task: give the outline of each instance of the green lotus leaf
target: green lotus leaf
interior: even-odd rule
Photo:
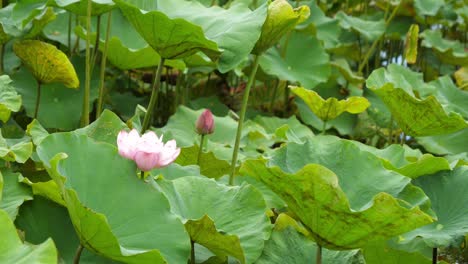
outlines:
[[[275,143],[281,140],[291,142],[302,143],[304,140],[313,136],[313,132],[308,127],[303,125],[294,115],[287,119],[275,117],[269,117],[258,115],[253,121],[257,124],[264,128],[266,133],[270,134],[274,134],[276,138]]]
[[[24,163],[28,160],[32,153],[33,146],[29,138],[25,137],[20,139],[4,139],[0,130],[0,158],[1,158],[7,161],[14,161],[20,163]]]
[[[75,232],[66,208],[56,204],[41,197],[35,196],[33,201],[30,201],[21,206],[19,214],[15,222],[18,228],[24,232],[24,238],[28,243],[37,244],[43,243],[50,237],[55,241],[59,256],[59,263],[72,263],[77,249],[79,245],[79,240]],[[85,248],[81,253],[80,264],[88,264],[101,263],[99,264],[116,263],[111,260],[100,257],[94,254]]]
[[[405,59],[408,63],[412,64],[416,63],[417,55],[418,51],[419,31],[419,26],[416,24],[412,24],[408,32],[407,33],[405,43]]]
[[[58,83],[41,85],[40,112],[37,119],[45,128],[58,128],[64,130],[71,130],[78,127],[81,116],[84,92],[85,68],[85,59],[76,57],[72,60],[77,70],[81,85],[80,89],[65,89],[65,85]],[[33,117],[34,113],[37,93],[37,84],[33,76],[25,68],[21,68],[11,76],[17,89],[18,93],[22,96],[24,107],[28,116]],[[98,96],[99,68],[95,65],[95,70],[91,80],[91,84],[90,105]]]
[[[168,166],[161,168],[157,169],[153,169],[150,173],[150,175],[156,178],[160,176],[161,176],[165,179],[171,180],[176,179],[181,177],[192,176],[202,176],[200,173],[200,169],[198,165],[193,165],[183,166],[176,163],[173,163]]]
[[[390,264],[401,263],[424,264],[429,264],[433,262],[429,259],[417,252],[412,252],[412,253],[395,249],[389,246],[386,241],[376,241],[378,242],[371,243],[365,246],[362,250],[365,261],[369,264]]]
[[[452,171],[442,171],[432,175],[424,176],[414,180],[414,184],[422,188],[431,201],[433,209],[437,215],[438,220],[431,224],[417,229],[403,235],[399,239],[399,243],[406,247],[412,247],[419,244],[433,248],[440,247],[446,247],[452,245],[458,246],[468,232],[468,209],[466,205],[468,204],[468,197],[465,190],[468,188],[468,166],[455,167]]]
[[[461,89],[464,90],[468,90],[468,67],[461,67],[461,68],[457,70],[454,74],[454,77],[456,81],[457,86]]]
[[[339,21],[335,18],[331,18],[325,15],[325,13],[318,7],[316,2],[310,0],[309,5],[310,11],[310,15],[308,19],[302,24],[307,25],[310,21],[314,26],[316,31],[316,35],[317,39],[323,41],[323,45],[327,50],[331,48],[335,47],[341,44],[339,38],[341,34],[341,29],[339,25]]]
[[[231,163],[226,160],[221,160],[216,157],[213,152],[209,152],[203,151],[200,158],[200,162],[198,164],[198,160],[199,146],[194,144],[194,146],[182,149],[179,156],[175,162],[183,166],[192,165],[200,165],[200,173],[210,178],[219,178],[230,173],[231,171]]]
[[[247,4],[241,3],[235,1],[226,9],[216,6],[207,8],[196,1],[172,0],[173,1],[158,0],[158,10],[162,11],[172,18],[181,18],[197,25],[201,26],[207,38],[217,43],[219,48],[222,52],[218,62],[218,70],[223,73],[232,70],[240,64],[251,52],[259,38],[267,15],[267,6],[263,5],[252,11],[249,9]]]
[[[435,16],[438,12],[440,8],[444,6],[445,2],[442,0],[415,0],[414,2],[414,6],[418,15],[423,17],[426,16]]]
[[[34,196],[38,196],[38,195],[46,198],[56,203],[65,207],[66,207],[66,204],[61,194],[59,187],[55,181],[51,180],[43,182],[39,181],[40,182],[33,182],[31,181],[27,178],[23,178],[22,177],[21,182],[30,186],[32,190],[32,192]]]
[[[344,112],[347,112],[355,114],[360,113],[366,110],[370,105],[369,101],[363,97],[352,96],[344,100],[339,100],[336,98],[329,98],[325,101],[317,92],[300,87],[291,86],[291,91],[296,95],[300,97],[305,102],[312,112],[314,112],[322,121],[326,121],[334,119]]]
[[[372,41],[377,39],[384,34],[385,30],[385,23],[383,19],[377,21],[365,20],[357,17],[347,16],[343,11],[339,11],[335,16],[340,22],[341,27],[348,30],[351,29],[357,32],[361,35],[365,37],[367,40]]]
[[[3,188],[4,182],[2,174],[0,172],[0,204],[2,200]]]
[[[44,139],[37,149],[38,156],[44,164],[49,174],[58,185],[68,210],[69,215],[82,244],[87,248],[98,254],[114,260],[130,263],[182,263],[187,260],[190,248],[189,239],[180,220],[170,212],[169,204],[164,195],[143,182],[136,177],[136,167],[134,163],[119,156],[115,147],[106,143],[98,143],[84,135],[78,135],[74,133],[59,133],[51,135]],[[106,190],[104,196],[101,190]]]
[[[85,49],[86,45],[85,39],[82,39],[77,36],[73,30],[78,24],[77,23],[76,19],[72,19],[71,22],[70,43],[68,42],[68,34],[69,28],[68,26],[70,13],[63,11],[56,14],[56,19],[47,24],[43,29],[42,32],[46,38],[55,41],[61,44],[70,49],[76,49],[76,51],[80,51]],[[71,46],[69,48],[69,43]],[[78,69],[78,73],[80,72]]]
[[[389,108],[394,118],[397,122],[399,126],[407,135],[416,136],[427,136],[443,134],[447,134],[461,130],[468,127],[468,123],[463,118],[460,114],[453,112],[447,114],[437,99],[432,95],[422,100],[417,99],[406,92],[402,89],[394,87],[392,83],[388,83],[381,87],[373,90]]]
[[[49,134],[35,118],[27,127],[26,132],[32,139],[33,143],[37,146],[41,143],[43,139],[49,135]]]
[[[277,0],[269,3],[268,6],[267,17],[262,27],[260,37],[256,43],[252,53],[258,55],[259,55],[270,48],[275,44],[285,35],[289,32],[294,29],[294,27],[308,18],[310,14],[310,10],[309,7],[304,5],[294,9],[286,0]]]
[[[223,237],[218,234],[214,237],[218,237],[223,240],[209,242],[208,238],[213,236],[212,227],[202,233],[198,234],[200,241],[207,241],[201,245],[206,247],[216,254],[221,250],[226,254],[234,254],[233,250],[239,248],[232,244],[226,244],[220,249],[221,241],[232,239],[232,236],[236,236],[240,241],[240,246],[243,252],[236,252],[235,257],[240,257],[239,261],[242,263],[253,263],[260,255],[264,246],[264,243],[270,235],[271,229],[271,224],[265,213],[267,209],[263,198],[260,192],[250,185],[234,186],[227,186],[216,183],[214,180],[200,177],[184,177],[169,181],[160,180],[155,183],[160,187],[168,198],[171,204],[172,211],[181,217],[186,224],[191,220],[198,220],[206,215],[212,220],[217,231],[227,235]],[[231,213],[226,214],[227,211]]]
[[[56,15],[53,9],[53,8],[48,7],[50,8],[45,9],[45,12],[41,15],[37,17],[31,22],[32,26],[29,30],[23,37],[27,39],[31,39],[35,37],[41,33],[45,26],[51,22],[52,21],[56,19]]]
[[[468,119],[468,106],[466,103],[468,100],[468,91],[464,91],[457,88],[449,76],[443,76],[429,83],[433,88],[432,93],[443,106],[446,111],[453,111],[458,113],[462,115],[466,119]]]
[[[121,120],[116,114],[106,109],[101,114],[99,118],[89,125],[83,128],[75,130],[74,133],[86,135],[96,141],[109,143],[110,144],[115,145],[117,141],[117,136],[120,131],[129,128]]]
[[[28,187],[20,183],[18,178],[22,174],[18,173],[14,173],[10,170],[2,169],[0,174],[3,174],[3,185],[4,183],[3,192],[3,199],[0,200],[0,209],[7,213],[11,220],[14,221],[18,213],[19,208],[25,201],[33,199],[31,191]]]
[[[330,249],[350,249],[362,247],[369,242],[380,239],[386,239],[432,222],[432,218],[418,207],[426,208],[430,205],[428,199],[420,189],[409,184],[410,179],[384,168],[379,158],[354,146],[351,142],[330,137],[315,137],[304,144],[290,143],[276,152],[268,163],[264,160],[249,160],[243,163],[240,173],[251,176],[263,182],[282,198],[288,205],[290,209],[310,231],[315,240],[321,245]]]
[[[28,263],[46,264],[57,263],[57,250],[52,239],[48,239],[40,245],[34,245],[24,244],[19,237],[15,226],[13,222],[5,211],[0,210],[0,232],[2,235],[2,239],[0,245],[0,263],[30,264]]]
[[[287,80],[293,83],[297,82],[306,87],[313,88],[319,84],[327,81],[331,73],[331,68],[329,62],[329,55],[326,53],[319,40],[309,34],[298,32],[291,32],[289,36],[289,40],[283,56],[281,51],[275,47],[271,48],[261,55],[259,62],[262,69],[268,74],[276,76],[282,80]],[[307,47],[305,50],[303,47]]]
[[[424,82],[422,73],[418,73],[400,65],[394,64],[389,64],[387,69],[383,68],[379,68],[373,71],[366,81],[366,84],[369,89],[374,90],[378,89],[389,83],[393,84],[394,88],[401,88],[410,95],[414,95],[416,90],[420,94],[425,95],[429,95],[433,94],[433,88],[428,84]]]
[[[77,15],[83,16],[87,16],[88,1],[72,0],[52,0],[48,2],[51,5],[62,8],[68,11]],[[111,11],[115,6],[113,0],[91,0],[91,15],[94,16],[100,15],[107,12]]]
[[[349,83],[354,83],[359,84],[364,82],[365,80],[364,78],[360,76],[355,74],[351,69],[347,60],[341,58],[336,60],[331,62],[330,61],[330,65],[338,69],[339,71],[343,76]]]
[[[13,49],[16,55],[19,57],[32,73],[38,82],[42,84],[47,84],[57,82],[63,83],[68,88],[79,88],[79,82],[78,77],[73,66],[66,55],[51,44],[36,40],[24,40],[20,42],[16,42],[13,46]]]
[[[20,109],[22,101],[21,96],[17,94],[16,90],[11,84],[12,81],[9,76],[3,74],[0,78],[0,120],[6,123],[10,117],[11,112],[16,112]]]
[[[465,50],[463,44],[458,41],[448,40],[443,38],[441,31],[430,30],[426,30],[419,35],[423,38],[421,45],[424,47],[431,48],[436,51],[439,59],[446,63],[458,65],[468,65],[468,54]]]
[[[136,1],[128,0],[115,0],[117,5],[128,20],[155,51],[162,57],[166,59],[174,59],[183,58],[194,54],[199,51],[203,52],[213,60],[215,60],[220,56],[220,52],[216,43],[206,38],[202,28],[183,19],[172,19],[162,12],[157,10],[152,10],[144,11],[133,5]]]
[[[254,178],[247,175],[237,175],[234,179],[235,186],[236,185],[241,185],[246,183],[253,186],[262,193],[268,208],[273,208],[281,210],[282,209],[287,207],[286,203],[275,193],[263,183],[260,181]]]
[[[316,258],[316,254],[317,248],[316,244],[292,228],[288,227],[284,229],[276,229],[275,225],[275,229],[272,233],[270,240],[267,241],[262,255],[254,264],[279,264],[283,263],[294,264],[312,263]],[[358,250],[346,251],[334,251],[323,249],[322,252],[322,259],[323,263],[346,264],[355,262],[352,261],[358,257]]]
[[[424,137],[420,137],[416,138],[418,143],[422,145],[425,149],[431,152],[439,155],[456,154],[467,153],[468,137],[468,128],[463,129],[457,132],[445,135],[432,136]]]

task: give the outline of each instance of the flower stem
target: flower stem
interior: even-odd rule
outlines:
[[[91,16],[91,6],[92,1],[88,0],[87,10],[86,29],[87,27],[86,48],[86,71],[85,84],[83,104],[82,113],[82,121],[81,123],[82,127],[89,125],[89,107],[90,89],[91,71],[90,58],[91,60],[90,47],[90,38]]]
[[[323,121],[323,125],[321,133],[321,135],[325,135],[326,129],[327,121]]]
[[[149,128],[151,116],[152,113],[155,105],[157,101],[159,90],[161,75],[164,64],[165,59],[161,57],[156,73],[155,78],[153,83],[152,92],[150,100],[144,119],[141,132],[142,134]]]
[[[98,105],[97,103],[96,115],[97,119],[99,117],[102,111],[104,98],[104,92],[105,79],[105,75],[107,56],[108,47],[111,24],[111,16],[112,12],[108,12],[108,18],[107,25],[105,42],[101,62],[100,77],[99,92]]]
[[[432,264],[437,264],[438,256],[437,248],[433,248],[432,257]]]
[[[191,242],[191,253],[190,262],[191,264],[195,264],[196,263],[195,258],[195,250],[194,246],[195,242],[193,240],[189,241]]]
[[[255,76],[258,68],[259,62],[259,56],[255,55],[252,68],[247,85],[245,89],[243,97],[241,110],[239,118],[235,144],[234,147],[231,166],[231,173],[229,179],[229,185],[233,185],[234,181],[235,174],[238,154],[240,142],[242,131],[243,124],[248,103],[249,94],[252,86],[255,81]]]
[[[84,248],[82,244],[80,243],[77,249],[73,260],[73,264],[79,264],[80,260],[81,254]]]
[[[71,41],[72,22],[73,17],[71,11],[69,14],[68,26],[68,30],[67,41],[69,52],[69,57],[71,57],[73,52]]]
[[[39,110],[39,107],[41,95],[41,84],[38,80],[37,85],[37,93],[35,109],[34,115],[34,119],[37,119],[38,114]]]
[[[205,135],[203,133],[201,136],[199,151],[198,154],[197,163],[200,167],[200,162],[203,151],[203,147],[205,139]]]
[[[321,264],[322,262],[322,247],[319,245],[317,245],[316,260],[316,264]]]

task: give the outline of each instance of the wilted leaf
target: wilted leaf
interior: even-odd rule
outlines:
[[[468,90],[468,67],[462,67],[454,73],[454,76],[457,84],[460,89],[464,90]]]
[[[408,32],[407,33],[405,43],[405,59],[407,63],[412,64],[416,63],[418,49],[419,31],[419,26],[416,24],[412,24]]]
[[[292,92],[301,98],[309,107],[321,120],[326,121],[334,119],[344,112],[347,112],[355,114],[360,113],[366,110],[370,105],[370,104],[366,98],[353,96],[348,98],[345,100],[339,100],[335,98],[329,98],[325,101],[317,92],[300,87],[291,86]]]
[[[79,81],[77,75],[73,66],[64,53],[51,44],[36,40],[24,40],[14,44],[13,49],[16,54],[30,70],[38,82],[45,84],[56,82],[60,82],[70,88],[79,88]]]

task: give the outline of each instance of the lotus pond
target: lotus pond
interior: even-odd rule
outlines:
[[[383,264],[468,263],[468,71],[467,34],[468,6],[464,0],[327,1],[243,0],[1,0],[0,16],[0,263],[20,264],[79,263],[259,264],[352,263]]]

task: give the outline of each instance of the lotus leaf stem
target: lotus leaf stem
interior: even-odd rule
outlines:
[[[90,121],[89,118],[89,112],[90,90],[91,73],[90,48],[90,33],[89,35],[91,24],[91,11],[92,1],[88,0],[87,11],[86,27],[88,34],[87,33],[86,44],[86,63],[85,84],[82,115],[82,127],[88,126]]]
[[[322,247],[319,245],[317,245],[316,258],[316,264],[321,264],[322,262]]]
[[[152,89],[152,92],[149,104],[145,114],[141,132],[143,134],[149,127],[150,123],[151,115],[154,109],[155,105],[157,101],[159,90],[161,75],[164,64],[165,59],[161,57],[155,76]]]
[[[41,84],[38,80],[37,82],[37,92],[35,108],[34,117],[36,120],[38,115],[39,109],[39,107],[41,95]]]
[[[104,96],[105,90],[105,72],[107,59],[107,55],[109,43],[109,39],[111,24],[111,16],[112,12],[108,12],[108,18],[106,31],[106,35],[103,53],[102,55],[100,73],[99,95],[97,107],[96,112],[97,119],[100,115],[102,111],[103,107]]]
[[[81,254],[84,248],[82,244],[80,243],[77,249],[73,260],[73,264],[78,264],[80,261]]]
[[[195,247],[195,243],[192,239],[190,242],[191,242],[191,253],[190,262],[191,264],[195,264],[196,263],[195,256],[195,250],[194,245]]]

